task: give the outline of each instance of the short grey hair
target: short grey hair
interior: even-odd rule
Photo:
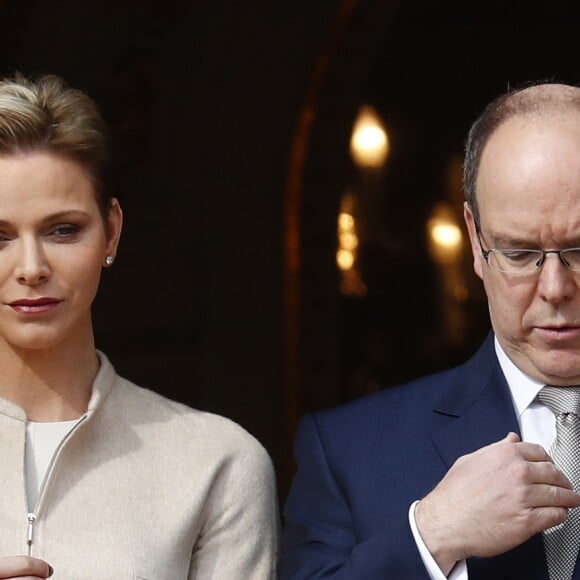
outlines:
[[[477,182],[479,169],[484,148],[495,131],[506,121],[515,116],[529,117],[574,110],[580,111],[580,87],[558,83],[538,82],[527,86],[509,91],[499,96],[487,106],[471,127],[465,144],[464,175],[464,191],[466,201],[473,215],[476,228],[480,230],[480,219],[477,198]]]

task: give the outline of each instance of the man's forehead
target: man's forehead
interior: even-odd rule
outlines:
[[[490,137],[482,153],[478,175],[478,189],[487,182],[496,182],[500,179],[512,180],[516,181],[532,172],[535,167],[544,171],[552,171],[567,175],[580,167],[580,111],[570,111],[566,114],[554,113],[531,117],[518,115],[508,119],[498,127]],[[560,167],[558,157],[578,157],[578,163],[574,162],[574,167]]]
[[[520,113],[516,113],[506,118],[493,132],[488,139],[484,151],[492,144],[503,137],[507,134],[517,135],[517,140],[524,140],[529,136],[539,133],[550,128],[558,130],[575,127],[580,131],[580,106],[576,107],[571,106],[553,109],[535,110]]]
[[[481,230],[487,242],[497,247],[549,247],[554,248],[580,245],[580,198],[576,208],[568,208],[564,206],[555,206],[552,211],[547,214],[538,207],[523,208],[519,212],[509,209],[505,211],[500,207],[493,206],[485,208],[481,216]]]

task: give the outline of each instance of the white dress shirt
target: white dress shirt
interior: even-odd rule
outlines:
[[[520,371],[508,357],[495,337],[495,349],[500,365],[509,387],[521,434],[523,441],[537,443],[549,450],[556,434],[555,416],[547,407],[539,402],[536,397],[544,384],[530,378]],[[448,577],[445,576],[431,555],[421,538],[415,520],[414,513],[417,500],[409,508],[409,520],[412,532],[423,561],[432,580],[468,580],[468,574],[465,560],[458,562]]]

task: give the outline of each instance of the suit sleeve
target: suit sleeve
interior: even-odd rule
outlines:
[[[400,507],[400,516],[396,520],[385,521],[383,529],[369,537],[359,538],[356,533],[354,520],[349,505],[349,499],[334,477],[316,421],[315,416],[308,415],[301,421],[296,438],[295,453],[298,468],[287,499],[284,511],[284,526],[280,567],[280,580],[324,579],[347,580],[429,579],[411,532],[408,519],[408,505]]]

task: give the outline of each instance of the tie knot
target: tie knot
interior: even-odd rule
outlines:
[[[573,413],[580,416],[580,387],[563,387],[547,385],[541,389],[538,395],[538,399],[554,412],[557,415],[564,413]]]

